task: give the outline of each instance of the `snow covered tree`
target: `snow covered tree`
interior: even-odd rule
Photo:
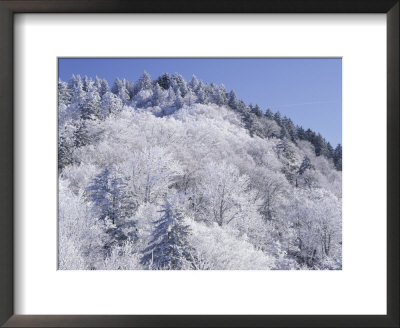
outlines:
[[[168,90],[172,85],[172,79],[169,73],[165,73],[159,77],[158,78],[156,81],[156,82],[159,86],[165,90]]]
[[[254,113],[245,111],[242,115],[242,119],[244,123],[245,127],[249,132],[252,137],[255,135],[261,136],[262,132],[262,128],[260,123],[255,114]]]
[[[333,157],[335,166],[338,171],[342,171],[342,145],[340,144],[338,144],[334,151]]]
[[[291,204],[291,208],[288,212],[288,218],[291,223],[291,229],[294,233],[290,242],[293,248],[289,253],[297,258],[300,263],[312,268],[320,265],[322,260],[334,250],[339,253],[341,252],[341,235],[338,233],[341,229],[341,213],[339,204],[337,198],[325,190],[318,189],[314,189],[310,192],[297,189],[294,194],[294,198]]]
[[[175,93],[176,93],[175,103],[175,107],[178,109],[182,108],[184,103],[183,99],[181,95],[180,89],[177,89]]]
[[[162,217],[154,222],[155,226],[150,244],[143,252],[144,254],[141,260],[142,264],[147,266],[153,270],[171,270],[196,269],[195,249],[189,244],[189,236],[191,232],[190,227],[184,223],[184,218],[181,212],[173,207],[167,200],[161,209]]]
[[[144,72],[137,82],[134,84],[133,91],[134,96],[131,101],[130,106],[141,108],[145,108],[153,106],[153,82],[150,75],[145,71]]]
[[[153,88],[153,92],[152,105],[155,106],[159,106],[164,105],[166,97],[166,96],[163,90],[158,83],[155,83],[154,87]]]
[[[82,119],[78,121],[77,126],[74,132],[74,144],[76,148],[84,147],[85,146],[90,144],[91,142],[91,137],[88,130],[86,121]]]
[[[73,92],[76,87],[77,87],[79,83],[83,83],[82,82],[80,75],[77,75],[73,74],[71,78],[68,80],[68,84],[67,86],[70,91]]]
[[[274,120],[267,119],[266,117],[260,119],[261,127],[262,131],[262,135],[267,138],[274,137],[278,137],[280,134],[280,128]]]
[[[291,119],[290,119],[285,116],[284,117],[282,120],[282,131],[283,129],[286,133],[286,137],[288,137],[291,141],[295,142],[296,138],[296,128]]]
[[[304,139],[312,143],[313,145],[315,142],[316,134],[311,129],[307,129],[305,132],[306,138]]]
[[[282,120],[281,115],[279,111],[277,111],[274,115],[274,119],[279,126],[282,126]]]
[[[264,220],[269,221],[276,219],[277,214],[278,204],[282,203],[281,197],[283,196],[287,187],[281,174],[274,172],[267,172],[259,175],[257,181],[259,185],[261,201],[260,212],[263,216]]]
[[[219,87],[215,85],[214,84],[213,91],[213,102],[219,106],[223,106],[228,104],[228,100],[226,90],[224,85],[222,85]]]
[[[176,94],[177,94],[178,89],[183,99],[185,97],[188,91],[188,87],[186,82],[182,76],[183,75],[178,74],[174,74],[172,77],[172,86]]]
[[[106,92],[103,96],[102,101],[101,99],[100,107],[102,111],[102,116],[106,116],[114,112],[117,112],[122,110],[123,106],[121,99],[114,94],[110,92]]]
[[[172,87],[171,86],[168,90],[167,102],[169,106],[171,106],[175,104],[175,102],[176,98],[175,93]]]
[[[112,224],[119,224],[131,216],[136,206],[132,200],[132,194],[129,185],[129,179],[122,174],[117,167],[112,167],[111,169],[107,168],[103,170],[100,174],[96,176],[91,185],[87,190],[89,197],[99,211],[99,219],[104,220],[110,220]]]
[[[85,200],[82,190],[76,191],[71,190],[69,181],[65,179],[62,175],[59,180],[58,229],[58,270],[91,270],[101,268],[101,263],[104,259],[103,242],[105,235],[104,230],[98,220],[93,217],[89,207]]]
[[[118,78],[117,77],[114,81],[114,82],[111,88],[111,92],[116,95],[120,94],[119,93],[119,91],[122,86],[122,80]]]
[[[127,82],[125,79],[121,80],[117,78],[114,83],[113,88],[112,86],[111,92],[118,96],[124,104],[127,104],[129,102],[130,98],[129,92],[127,88]]]
[[[315,148],[315,152],[317,156],[322,156],[320,155],[327,156],[328,152],[326,140],[324,139],[320,133],[318,133],[314,140],[313,144]]]
[[[109,91],[109,86],[107,80],[103,80],[96,76],[95,78],[94,85],[101,97],[102,97],[106,94],[105,93]]]
[[[101,99],[99,94],[97,90],[92,86],[90,86],[83,103],[81,106],[81,118],[85,120],[90,119],[102,119],[102,115],[100,105],[100,101]]]
[[[250,182],[248,176],[241,175],[238,169],[234,166],[225,162],[219,163],[211,162],[205,167],[199,183],[199,188],[198,192],[199,200],[199,207],[204,220],[208,221],[210,220],[215,222],[220,226],[226,225],[236,219],[237,220],[243,216],[248,214],[246,212],[252,204],[252,193],[248,190]]]
[[[276,149],[278,155],[281,159],[283,163],[282,171],[285,175],[288,181],[295,184],[295,178],[298,168],[296,164],[296,157],[295,150],[292,143],[285,137],[277,144]]]
[[[190,106],[194,104],[195,102],[196,104],[197,98],[197,97],[195,93],[190,89],[189,89],[184,99],[184,103],[185,103]]]
[[[237,110],[238,108],[238,99],[234,90],[231,90],[228,97],[228,104],[232,109]]]
[[[259,105],[256,104],[254,108],[252,109],[252,113],[258,117],[259,117],[259,118],[263,116],[261,108],[260,109]]]
[[[297,126],[296,131],[296,135],[297,139],[303,140],[307,140],[307,136],[305,131],[303,127],[299,126]]]
[[[298,187],[299,183],[298,179],[302,179],[307,187],[311,187],[313,183],[313,176],[309,174],[305,174],[310,172],[310,170],[314,170],[314,166],[312,165],[310,160],[308,156],[304,156],[304,157],[297,171],[298,177],[296,177],[296,187]]]
[[[238,111],[243,113],[244,112],[247,110],[247,107],[245,103],[243,102],[245,101],[239,100],[238,99],[237,109]]]
[[[298,170],[298,173],[301,175],[303,175],[307,169],[308,170],[309,170],[314,168],[308,156],[304,156],[304,157],[300,166]]]
[[[73,158],[74,142],[73,135],[70,133],[73,127],[69,126],[64,126],[64,129],[58,132],[60,133],[58,143],[58,166],[59,172],[61,172],[63,168],[67,166],[72,164],[74,162]],[[70,127],[70,129],[67,128]]]
[[[71,100],[71,93],[69,89],[68,88],[67,83],[63,82],[64,81],[59,80],[58,85],[58,106],[59,108],[61,104],[66,105],[66,106],[70,104]]]
[[[72,87],[71,92],[72,90],[72,96],[71,103],[76,105],[76,106],[80,107],[84,104],[86,96],[86,92],[83,90],[83,86],[82,82],[80,78],[74,78],[71,83]]]
[[[95,79],[94,80],[93,85],[99,93],[100,95],[101,85],[101,79],[96,75]]]
[[[200,82],[199,81],[195,75],[192,75],[192,77],[189,83],[189,86],[191,90],[195,92],[196,91],[198,87]]]
[[[331,142],[327,142],[327,150],[326,157],[329,159],[333,158],[334,152],[334,150],[331,144],[329,143]]]
[[[82,87],[83,91],[88,92],[90,87],[93,85],[93,81],[91,80],[85,75],[82,80]]]
[[[103,79],[101,82],[100,95],[102,96],[107,92],[109,91],[109,86],[107,80]]]
[[[126,81],[126,90],[128,91],[129,99],[132,99],[134,97],[135,93],[135,83],[132,81]]]
[[[265,117],[270,120],[273,120],[274,116],[274,115],[270,108],[268,108],[265,113]]]
[[[146,90],[150,90],[154,87],[153,86],[152,80],[150,74],[145,71],[144,71],[142,75],[136,83],[134,89],[135,95],[141,91]]]
[[[87,193],[89,198],[93,203],[98,216],[99,220],[104,221],[106,229],[106,233],[111,237],[106,246],[107,249],[116,243],[120,244],[127,240],[135,240],[136,236],[136,227],[135,223],[131,218],[136,206],[132,198],[132,193],[129,186],[129,180],[119,171],[117,167],[112,167],[111,169],[107,168],[103,170],[100,174],[95,177],[92,183],[87,189]]]
[[[131,180],[132,184],[132,189],[135,200],[139,203],[153,203],[165,197],[167,192],[175,180],[181,173],[182,169],[178,162],[173,157],[169,151],[164,147],[157,146],[153,147],[145,148],[132,154],[131,160],[132,172]]]
[[[200,83],[197,92],[197,103],[203,104],[207,104],[208,103],[208,99],[207,94],[205,89],[205,85],[201,82]]]

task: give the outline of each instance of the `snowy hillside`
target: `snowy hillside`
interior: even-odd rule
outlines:
[[[59,97],[59,269],[92,269],[192,269],[197,270],[250,269],[341,269],[341,144],[334,149],[321,135],[294,125],[289,118],[249,105],[238,99],[234,91],[227,92],[223,86],[202,83],[194,77],[188,83],[179,75],[165,74],[154,80],[145,72],[136,83],[117,79],[110,90],[106,80],[74,76],[67,82],[58,81]]]

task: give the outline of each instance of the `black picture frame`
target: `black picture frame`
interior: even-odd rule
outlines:
[[[83,0],[79,1],[75,0],[0,0],[0,151],[0,309],[0,323],[6,327],[144,327],[156,326],[195,327],[201,326],[248,327],[393,327],[399,327],[399,148],[399,9],[399,0],[219,0],[186,1],[182,0]],[[14,315],[13,298],[14,271],[13,266],[13,241],[14,190],[13,99],[13,18],[15,13],[385,13],[387,17],[387,315],[267,315],[243,316],[215,315],[211,316],[165,315],[156,316],[130,315]]]

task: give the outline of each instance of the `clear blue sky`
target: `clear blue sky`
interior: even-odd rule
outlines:
[[[121,58],[59,58],[59,77],[66,82],[74,74],[86,75],[90,77],[106,78],[111,86],[116,77],[136,81],[145,69],[154,79],[165,72],[172,73],[179,73],[188,81],[194,73],[202,81],[211,83],[224,84],[227,90],[234,89],[239,98],[248,103],[257,104],[264,110],[271,108],[274,112],[279,111],[293,120],[294,123],[321,133],[334,147],[342,141],[342,64],[341,59],[335,58],[318,59],[264,58],[240,59],[236,58]]]

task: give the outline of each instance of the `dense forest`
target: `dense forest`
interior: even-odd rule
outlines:
[[[263,269],[268,270],[336,270],[342,267],[341,210],[342,149],[340,144],[334,148],[321,134],[294,124],[290,118],[242,101],[233,90],[228,92],[223,85],[209,84],[198,80],[194,75],[188,83],[181,75],[166,73],[154,80],[145,72],[136,82],[117,78],[111,88],[105,79],[74,76],[67,82],[59,80],[58,89],[59,136],[58,142],[59,198],[59,270],[133,270],[183,270]]]

